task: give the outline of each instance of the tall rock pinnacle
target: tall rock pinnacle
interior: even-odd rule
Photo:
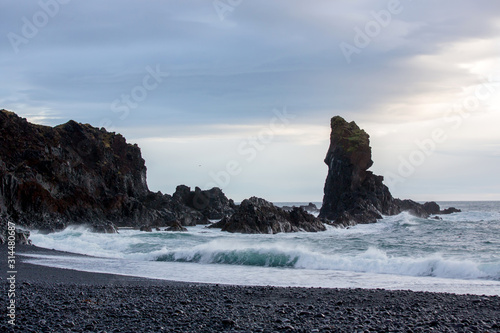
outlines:
[[[383,177],[375,175],[368,169],[372,166],[371,149],[368,134],[353,122],[349,123],[339,116],[331,118],[331,130],[330,145],[325,160],[329,168],[324,190],[323,204],[319,216],[327,219],[337,224],[350,225],[361,223],[372,223],[386,215],[394,215],[406,210],[415,215],[425,217],[429,215],[422,205],[410,200],[404,200],[394,199],[388,189],[383,183]]]

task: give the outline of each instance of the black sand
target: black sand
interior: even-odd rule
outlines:
[[[229,332],[451,332],[500,332],[500,297],[421,292],[376,290],[258,287],[249,287],[182,283],[57,269],[23,263],[21,255],[17,257],[16,294],[16,326],[12,327],[8,322],[7,312],[8,290],[7,276],[6,247],[0,245],[0,264],[2,271],[2,295],[0,332]],[[17,252],[55,253],[51,251],[36,248],[17,246]]]

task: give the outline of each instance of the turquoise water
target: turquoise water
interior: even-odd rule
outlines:
[[[33,232],[32,239],[37,246],[94,256],[107,259],[89,258],[85,260],[41,257],[31,259],[40,264],[79,269],[184,281],[239,284],[375,288],[424,290],[469,293],[500,294],[500,202],[454,202],[440,204],[445,207],[452,206],[462,209],[462,213],[441,216],[444,220],[422,219],[405,213],[385,218],[374,224],[360,225],[346,229],[328,228],[326,232],[265,235],[232,234],[199,226],[190,228],[186,233],[157,232],[147,233],[134,230],[123,230],[118,234],[96,234],[88,232],[85,228],[69,228],[62,232],[46,235]]]

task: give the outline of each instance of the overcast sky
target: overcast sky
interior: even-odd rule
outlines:
[[[321,201],[327,168],[323,161],[329,144],[329,119],[336,114],[355,122],[370,134],[375,173],[382,175],[394,196],[419,200],[500,200],[500,3],[496,1],[410,1],[380,1],[216,0],[142,1],[120,0],[100,1],[52,0],[28,1],[0,0],[0,106],[40,124],[56,125],[72,119],[121,133],[132,143],[138,143],[147,163],[149,189],[172,194],[178,184],[206,188],[216,185],[236,201],[255,195],[274,201]]]

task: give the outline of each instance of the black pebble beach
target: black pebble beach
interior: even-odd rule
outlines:
[[[0,332],[500,332],[500,296],[459,295],[442,293],[354,289],[256,287],[182,283],[105,274],[91,273],[45,267],[24,263],[22,256],[17,257],[16,294],[16,312],[15,327],[8,323],[7,310],[8,291],[6,257],[1,254],[2,280],[2,298]],[[20,247],[17,252],[56,253],[51,251],[29,247]],[[8,250],[1,246],[2,254]]]

